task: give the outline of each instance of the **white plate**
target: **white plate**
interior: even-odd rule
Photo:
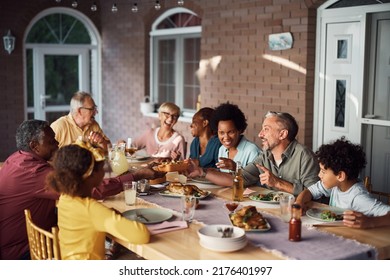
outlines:
[[[160,191],[159,194],[163,196],[171,197],[175,197],[177,198],[183,196],[182,194],[174,193],[171,192],[167,190],[162,190],[164,191]],[[205,191],[206,193],[206,195],[202,195],[196,198],[203,199],[207,197],[211,194],[211,191]]]
[[[265,195],[270,194],[280,194],[292,196],[292,194],[284,192],[278,191],[274,191],[272,192],[267,193],[261,192],[257,192],[249,194],[248,198],[254,201],[265,203],[272,204],[279,204],[279,201],[267,200],[253,198],[259,194]]]
[[[172,217],[172,213],[169,211],[165,209],[155,208],[142,208],[138,209],[134,209],[123,212],[121,215],[130,220],[137,221],[146,224],[152,224],[162,222],[168,220]],[[147,220],[143,219],[144,216]]]
[[[126,157],[128,161],[143,161],[147,160],[151,158],[150,156],[143,156],[139,155],[141,156],[136,156],[133,158],[128,156]]]
[[[213,184],[213,185],[215,184],[210,181],[204,178],[198,177],[194,177],[196,178],[191,178],[191,181],[198,183],[207,184]]]
[[[316,208],[312,208],[306,211],[306,214],[308,217],[318,221],[325,222],[338,222],[336,221],[322,219],[321,216],[322,211],[327,210],[329,210],[333,212],[338,215],[341,214],[343,214],[344,210],[340,208],[328,206],[329,207]],[[342,222],[341,220],[340,222]]]

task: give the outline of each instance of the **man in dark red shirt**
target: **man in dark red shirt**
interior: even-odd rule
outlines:
[[[24,213],[24,209],[30,209],[33,221],[40,227],[49,230],[57,224],[56,201],[60,196],[56,193],[46,189],[46,175],[53,170],[48,162],[58,149],[58,143],[55,139],[55,134],[47,122],[39,120],[29,120],[23,122],[16,131],[16,142],[18,151],[9,156],[0,170],[0,259],[29,259],[29,250]],[[129,181],[135,181],[145,178],[150,179],[162,177],[164,173],[155,171],[151,168],[141,168],[133,173],[129,173],[113,178],[106,179],[98,186],[92,190],[92,197],[98,199],[117,194],[123,190],[122,182]]]
[[[46,176],[52,169],[48,162],[58,148],[58,143],[54,137],[54,133],[47,122],[36,120],[30,120],[22,123],[17,130],[16,135],[16,142],[18,151],[12,154],[5,162],[0,171],[0,259],[18,259],[29,258],[29,251],[24,213],[24,209],[30,209],[33,221],[42,228],[49,229],[57,224],[55,206],[56,201],[59,197],[57,193],[45,190],[45,180]]]

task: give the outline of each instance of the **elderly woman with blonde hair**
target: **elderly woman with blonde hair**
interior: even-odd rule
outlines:
[[[180,115],[180,108],[173,103],[165,102],[160,106],[158,111],[160,123],[160,126],[154,129],[149,129],[134,141],[134,145],[139,149],[145,149],[147,153],[156,158],[170,158],[175,160],[184,159],[186,155],[186,143],[184,138],[181,134],[174,130],[174,127],[178,120]]]

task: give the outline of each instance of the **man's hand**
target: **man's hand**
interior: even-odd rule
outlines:
[[[107,151],[107,146],[109,143],[110,142],[106,140],[101,133],[93,131],[91,131],[88,137],[88,141],[94,146],[97,146],[101,148],[105,151]]]
[[[134,172],[133,175],[137,181],[141,179],[153,179],[160,178],[164,176],[165,176],[166,172],[157,171],[150,167],[145,167],[140,169],[139,169]]]
[[[279,179],[268,169],[263,166],[257,165],[256,166],[264,172],[259,175],[260,183],[263,185],[268,185],[266,186],[277,188],[277,186]]]
[[[343,224],[349,227],[356,228],[368,228],[372,227],[370,220],[370,218],[359,212],[348,210],[343,212]]]

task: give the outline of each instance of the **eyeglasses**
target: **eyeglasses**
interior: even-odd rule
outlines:
[[[81,109],[85,109],[91,111],[97,111],[98,107],[96,105],[91,108],[85,107],[80,107]]]
[[[171,114],[167,112],[160,112],[165,115],[164,116],[167,118],[171,117],[173,120],[177,120],[179,117],[179,115],[175,114]]]

